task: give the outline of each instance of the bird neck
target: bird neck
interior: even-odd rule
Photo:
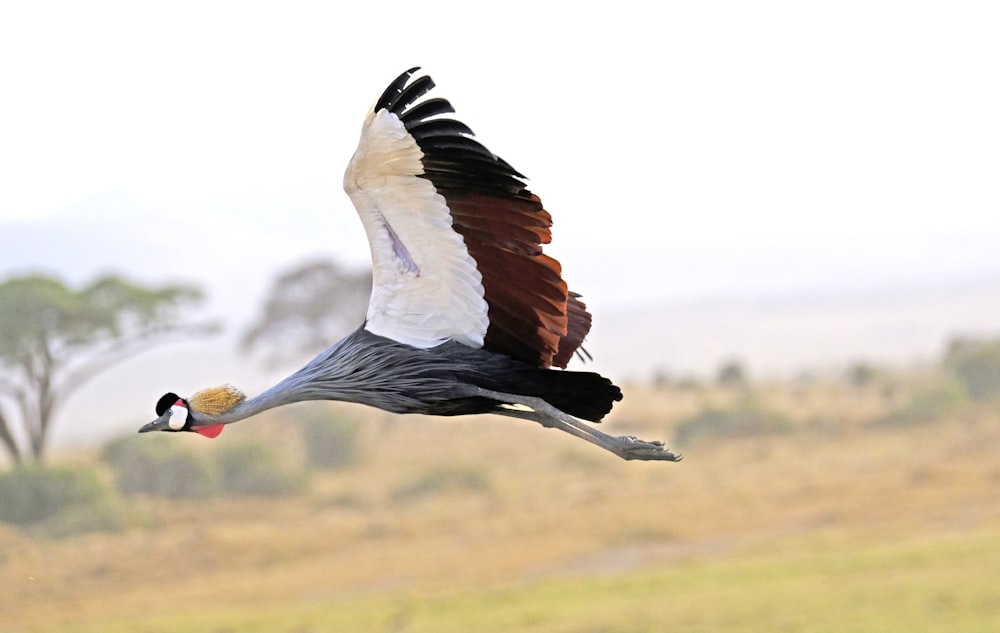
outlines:
[[[242,393],[231,386],[221,387],[206,391],[218,392],[224,389],[229,389],[235,392],[238,396],[232,395],[225,397],[218,393],[215,401],[207,401],[217,406],[200,406],[196,404],[194,395],[190,400],[191,408],[202,422],[214,424],[227,424],[251,417],[272,408],[299,401],[303,398],[296,398],[294,393],[280,388],[283,383],[279,383],[260,394],[251,398],[247,398]]]
[[[329,369],[331,365],[328,361],[337,357],[337,350],[347,342],[349,336],[322,353],[305,366],[254,397],[248,398],[238,389],[230,385],[204,390],[189,398],[191,409],[203,423],[216,424],[228,424],[242,420],[276,407],[308,400],[337,399],[335,395],[319,392],[315,388],[317,382],[322,382],[324,371]]]
[[[229,407],[209,413],[191,406],[205,422],[213,424],[226,424],[245,419],[276,407],[304,401],[325,400],[349,401],[379,406],[379,401],[372,395],[395,387],[392,373],[385,370],[393,365],[388,359],[396,358],[389,352],[402,346],[397,343],[371,333],[362,327],[318,355],[300,369],[258,395],[247,399],[236,388],[228,387],[240,395],[231,398]]]

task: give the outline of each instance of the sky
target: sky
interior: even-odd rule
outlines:
[[[353,266],[367,266],[368,244],[340,181],[367,111],[389,81],[408,67],[422,65],[481,141],[523,173],[555,219],[553,253],[573,289],[583,293],[596,316],[632,305],[702,296],[881,287],[1000,278],[1000,6],[993,2],[616,2],[597,5],[513,1],[491,2],[6,2],[0,9],[0,276],[40,269],[79,283],[110,269],[144,282],[192,280],[208,288],[215,310],[233,323],[247,323],[276,271],[319,255]]]

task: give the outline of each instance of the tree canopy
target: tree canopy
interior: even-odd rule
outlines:
[[[243,336],[242,346],[245,351],[267,349],[267,359],[273,363],[296,359],[301,355],[317,353],[360,326],[364,319],[372,284],[371,270],[349,271],[329,260],[307,261],[278,276],[273,282],[260,314]]]
[[[205,332],[212,327],[207,322],[198,323],[183,317],[182,309],[201,302],[202,292],[194,286],[178,284],[152,288],[135,284],[115,275],[104,276],[78,290],[68,287],[60,280],[42,274],[10,278],[0,284],[0,444],[16,464],[28,458],[42,460],[48,441],[54,412],[64,399],[98,373],[156,342],[173,336]]]

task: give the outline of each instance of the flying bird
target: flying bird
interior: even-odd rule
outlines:
[[[369,240],[373,269],[373,286],[365,320],[359,328],[273,387],[250,399],[230,385],[204,390],[184,399],[171,391],[156,403],[157,418],[138,431],[191,431],[215,438],[226,425],[281,405],[310,400],[353,401],[392,412],[447,416],[490,413],[530,420],[581,438],[626,459],[679,461],[661,442],[605,434],[594,427],[623,396],[620,389],[599,373],[563,370],[574,355],[587,353],[580,347],[592,324],[584,302],[563,282],[560,263],[542,252],[551,239],[551,218],[538,197],[527,189],[524,176],[481,144],[468,126],[448,116],[455,111],[446,99],[429,95],[436,84],[414,67],[392,81],[364,119],[359,144],[347,168],[343,185],[357,210]]]

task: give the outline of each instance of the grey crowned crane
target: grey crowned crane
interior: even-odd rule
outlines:
[[[663,443],[605,434],[586,422],[599,422],[622,397],[621,390],[605,377],[593,372],[562,371],[581,345],[591,326],[591,314],[561,278],[561,265],[541,250],[551,240],[551,216],[526,187],[523,176],[477,141],[469,127],[446,115],[455,111],[446,99],[428,96],[435,85],[429,75],[414,77],[418,67],[401,74],[387,87],[365,119],[358,147],[345,172],[344,185],[358,212],[370,243],[374,283],[364,324],[279,383],[250,399],[231,385],[205,390],[186,398],[168,392],[156,403],[157,418],[138,431],[192,431],[215,438],[226,425],[281,405],[310,400],[335,400],[361,403],[392,412],[448,416],[491,413],[530,420],[584,439],[625,459],[678,461],[680,456],[665,449]]]

